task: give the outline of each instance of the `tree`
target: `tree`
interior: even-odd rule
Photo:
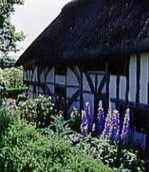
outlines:
[[[24,0],[0,0],[0,54],[8,54],[10,52],[16,52],[17,50],[17,44],[18,42],[23,40],[24,39],[24,35],[23,32],[16,32],[15,26],[11,24],[10,18],[11,14],[13,14],[15,10],[15,5],[22,5],[24,2]]]
[[[0,68],[5,69],[3,68],[7,68],[14,67],[14,66],[16,62],[17,61],[13,58],[12,58],[6,56],[5,58],[0,58]]]

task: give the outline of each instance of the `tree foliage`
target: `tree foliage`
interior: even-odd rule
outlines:
[[[15,5],[20,5],[24,3],[24,1],[22,0],[0,0],[0,53],[2,53],[7,54],[7,53],[12,51],[15,52],[17,51],[17,42],[23,40],[24,36],[22,32],[16,32],[15,26],[11,23],[10,18],[11,14],[13,14],[15,10]]]
[[[6,57],[4,58],[0,58],[0,68],[4,69],[5,68],[14,67],[16,62],[17,61],[13,58]]]

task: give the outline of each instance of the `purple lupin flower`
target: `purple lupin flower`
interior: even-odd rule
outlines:
[[[119,111],[115,110],[114,110],[112,114],[111,122],[110,133],[110,139],[112,142],[116,142],[119,141],[119,137],[120,127],[120,116]]]
[[[121,139],[124,144],[128,143],[129,132],[130,124],[130,110],[129,107],[126,111],[124,118],[122,130],[121,135]]]
[[[81,121],[80,130],[82,135],[87,136],[88,134],[88,121],[87,116],[85,111],[82,111],[81,117]]]
[[[109,106],[108,112],[106,117],[104,129],[101,136],[102,139],[110,140],[110,130],[111,124],[112,112],[111,103]]]
[[[97,136],[100,136],[104,128],[105,122],[105,115],[102,104],[102,101],[99,101],[99,106],[97,115],[95,127],[95,131]]]
[[[86,113],[86,115],[88,123],[88,132],[91,132],[92,130],[92,117],[91,108],[89,102],[86,102],[85,105],[84,110]]]

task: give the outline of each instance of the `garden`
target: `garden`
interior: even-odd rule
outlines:
[[[17,98],[15,103],[7,105],[5,96],[0,99],[3,99],[0,109],[0,169],[4,172],[42,172],[47,171],[52,172],[62,172],[66,171],[73,172],[82,172],[86,171],[91,172],[132,172],[141,172],[145,171],[145,162],[139,151],[133,148],[133,147],[129,141],[130,131],[130,109],[126,110],[123,121],[120,120],[120,114],[117,110],[113,110],[110,105],[107,114],[102,107],[102,103],[100,100],[96,120],[94,120],[91,110],[89,102],[86,102],[84,106],[84,110],[81,112],[76,109],[70,113],[70,117],[68,120],[64,120],[63,113],[58,111],[51,97],[39,96],[33,99],[29,98],[22,94]],[[9,87],[10,82],[13,86],[14,82],[13,79],[7,83]],[[21,85],[21,79],[16,81]],[[3,85],[6,84],[2,82]]]

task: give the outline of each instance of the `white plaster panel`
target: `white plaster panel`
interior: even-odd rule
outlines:
[[[44,83],[45,81],[45,72],[43,70],[40,74],[40,82]]]
[[[98,86],[99,88],[100,84],[104,77],[103,75],[98,75]],[[105,82],[105,84],[106,84],[106,83]]]
[[[37,76],[38,68],[36,66],[33,72],[32,81],[38,81],[38,74]]]
[[[48,73],[46,78],[46,82],[49,82],[54,83],[54,68],[52,68]]]
[[[83,90],[87,91],[91,91],[89,84],[85,75],[84,73],[83,76]]]
[[[69,85],[78,86],[79,84],[77,79],[75,75],[72,70],[71,71],[68,67],[67,72],[67,85]]]
[[[56,75],[55,78],[55,82],[58,84],[65,85],[65,80],[66,76],[64,75],[60,76],[62,75]]]
[[[51,93],[54,94],[55,90],[54,85],[50,84],[47,84],[47,86]]]
[[[67,94],[66,92],[67,96],[67,97],[71,98],[75,93],[78,89],[79,88],[67,87]]]
[[[145,53],[143,54],[141,54],[140,65],[140,103],[147,104],[148,104],[148,90],[149,74],[149,65],[148,67],[149,61],[149,54]]]
[[[27,77],[27,81],[31,81],[32,79],[32,70],[27,70],[26,73]]]
[[[90,74],[90,77],[93,83],[93,84],[95,88],[95,76],[97,75],[93,74]]]
[[[27,74],[25,69],[23,72],[23,80],[26,81],[27,79]]]
[[[101,92],[105,94],[106,92],[106,84],[105,84]]]
[[[125,100],[126,96],[126,77],[125,76],[121,76],[120,79],[119,91],[119,95],[120,97],[119,98],[123,100]]]
[[[115,75],[111,75],[110,77],[109,90],[109,98],[111,99],[112,98],[116,98],[116,82],[117,76]]]
[[[75,70],[78,71],[76,72],[80,74],[80,71],[78,66],[75,66]]]
[[[129,101],[134,102],[136,102],[136,94],[137,88],[136,84],[137,78],[137,63],[136,56],[134,55],[130,57],[129,73]]]

